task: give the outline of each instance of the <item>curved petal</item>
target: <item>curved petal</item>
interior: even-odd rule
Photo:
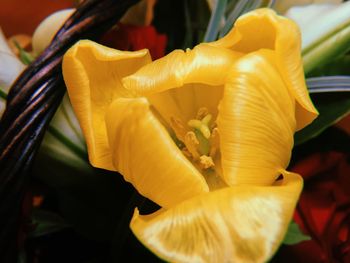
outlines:
[[[170,89],[182,87],[186,83],[201,83],[211,85],[218,85],[223,84],[226,77],[227,70],[242,54],[238,52],[231,51],[229,50],[210,46],[206,44],[200,44],[192,50],[188,49],[185,52],[181,50],[176,50],[164,57],[153,62],[153,63],[143,67],[135,73],[123,79],[123,83],[126,88],[136,92],[140,95],[145,96]]]
[[[275,50],[277,54],[277,64],[285,82],[292,93],[295,97],[298,103],[296,112],[297,124],[297,130],[301,129],[310,123],[316,118],[318,114],[309,97],[305,82],[301,54],[301,37],[298,26],[291,20],[277,15],[273,10],[264,8],[252,11],[240,17],[236,22],[233,29],[223,38],[217,41],[208,44],[213,46],[232,49],[239,52],[247,53],[257,51],[260,49],[268,49]]]
[[[237,186],[226,188],[198,196],[184,202],[168,210],[162,209],[151,215],[141,216],[136,209],[130,225],[133,232],[140,241],[153,252],[163,259],[172,262],[208,262],[212,263],[231,262],[265,262],[274,254],[284,237],[290,221],[302,187],[302,180],[300,175],[284,172],[284,178],[275,185],[266,187],[256,186]]]
[[[91,164],[97,167],[112,170],[114,169],[111,162],[110,150],[107,141],[107,137],[104,119],[105,113],[109,105],[115,98],[122,97],[133,97],[132,93],[124,88],[121,82],[122,78],[133,73],[142,66],[152,61],[148,51],[144,50],[134,52],[120,51],[108,48],[88,40],[83,40],[74,45],[64,56],[63,61],[63,75],[71,102],[79,121],[86,139]]]
[[[75,8],[66,9],[57,11],[44,19],[35,30],[33,34],[32,43],[33,50],[36,55],[39,55],[50,43],[57,32],[62,26],[64,23],[76,10]]]
[[[134,74],[123,79],[124,86],[142,96],[148,96],[150,101],[168,123],[171,117],[176,117],[186,122],[190,119],[194,118],[197,112],[199,107],[207,107],[215,115],[218,103],[222,96],[223,86],[229,68],[242,54],[225,49],[214,47],[205,44],[201,44],[192,49],[185,52],[181,50],[176,50],[164,57],[140,69]]]
[[[274,62],[276,62],[275,53],[270,50],[261,50],[245,56],[234,65],[229,75],[227,84],[225,85],[224,96],[220,103],[217,123],[220,136],[221,159],[224,179],[228,185],[248,184],[261,185],[271,185],[280,174],[279,170],[284,169],[289,163],[295,129],[295,99],[290,93],[279,73]]]
[[[106,121],[109,143],[112,150],[113,163],[116,169],[124,176],[125,180],[131,182],[140,193],[163,207],[170,207],[189,198],[209,191],[208,186],[202,176],[191,163],[182,153],[173,141],[165,129],[152,112],[148,101],[144,98],[139,98],[131,99],[121,98],[114,101],[111,105],[106,116]]]

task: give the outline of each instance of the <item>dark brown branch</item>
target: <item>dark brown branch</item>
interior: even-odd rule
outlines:
[[[21,75],[13,85],[8,96],[6,109],[0,123],[0,247],[0,262],[16,262],[18,247],[18,232],[20,220],[22,203],[28,178],[27,174],[47,126],[58,106],[65,91],[61,70],[62,56],[70,46],[80,39],[96,39],[116,23],[129,7],[139,0],[87,0],[80,5],[75,13],[70,17],[59,31],[50,45]]]

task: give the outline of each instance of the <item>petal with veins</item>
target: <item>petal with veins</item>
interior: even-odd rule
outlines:
[[[289,91],[275,66],[276,60],[274,52],[270,50],[261,50],[250,54],[241,59],[233,66],[226,85],[223,98],[219,106],[219,113],[217,122],[220,138],[221,159],[224,179],[229,186],[241,184],[266,185],[271,185],[279,175],[279,170],[287,167],[293,145],[293,136],[295,129],[295,100]]]
[[[279,181],[275,185],[266,187],[241,185],[222,189],[195,197],[169,209],[162,209],[150,215],[143,216],[136,210],[130,225],[133,232],[139,240],[161,258],[170,262],[205,262],[216,263],[227,262],[266,262],[275,252],[282,241],[286,232],[302,187],[302,178],[298,175],[283,171],[284,179]]]
[[[181,50],[176,50],[164,57],[155,61],[147,66],[143,67],[134,74],[123,79],[123,82],[126,88],[134,91],[139,95],[146,96],[152,94],[161,92],[170,89],[182,87],[184,84],[193,83],[201,83],[211,85],[222,85],[225,80],[227,71],[230,66],[235,61],[243,54],[225,49],[214,47],[204,44],[200,44],[193,49],[185,52]]]
[[[270,49],[276,51],[277,57],[277,65],[287,86],[295,97],[298,103],[296,107],[297,129],[298,131],[310,123],[316,118],[318,114],[309,97],[305,82],[301,54],[301,36],[297,25],[291,20],[278,15],[272,10],[263,8],[248,13],[240,17],[236,22],[233,29],[223,38],[217,41],[208,44],[216,47],[229,48],[236,51],[246,53],[257,51],[261,49]]]
[[[126,99],[128,98],[121,98],[115,100],[108,109],[106,117],[106,122],[108,134],[108,138],[112,153],[114,167],[123,175],[126,180],[132,183],[139,192],[150,199],[163,207],[170,207],[199,194],[210,191],[209,190],[205,180],[192,164],[183,154],[173,141],[166,130],[151,111],[149,102],[144,98]]]
[[[105,47],[91,41],[83,40],[74,45],[65,55],[63,61],[63,74],[72,105],[78,118],[87,142],[89,157],[91,164],[99,168],[114,170],[111,161],[110,151],[107,140],[107,136],[104,119],[105,113],[108,107],[114,99],[121,97],[134,97],[133,93],[123,87],[121,79],[126,76],[132,74],[141,67],[146,64],[152,62],[148,50],[141,50],[136,52],[120,51]]]
[[[216,116],[218,102],[222,96],[223,87],[229,67],[243,54],[225,49],[214,47],[204,44],[200,44],[192,50],[185,51],[176,50],[165,57],[155,61],[151,64],[147,65],[139,70],[134,74],[123,79],[124,86],[142,96],[148,96],[150,101],[168,123],[170,123],[170,118],[175,117],[181,119],[184,123],[195,117],[198,109],[202,107],[207,107]]]

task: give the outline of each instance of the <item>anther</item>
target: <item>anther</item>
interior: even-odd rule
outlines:
[[[184,143],[187,149],[192,156],[194,160],[198,160],[200,156],[197,150],[197,148],[199,144],[199,142],[194,132],[187,132],[184,139]]]
[[[203,169],[208,169],[215,166],[215,165],[212,158],[210,156],[202,155],[199,159],[200,163],[200,167]]]
[[[217,127],[213,129],[212,132],[210,139],[210,144],[211,146],[209,156],[213,158],[214,158],[216,153],[219,148],[219,144],[220,144],[218,128]]]

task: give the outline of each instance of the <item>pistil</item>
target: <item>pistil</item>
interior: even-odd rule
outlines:
[[[202,120],[197,119],[193,119],[188,122],[188,125],[191,127],[200,131],[206,139],[209,139],[211,134],[209,127],[209,124],[212,118],[212,116],[211,114],[207,114]]]

